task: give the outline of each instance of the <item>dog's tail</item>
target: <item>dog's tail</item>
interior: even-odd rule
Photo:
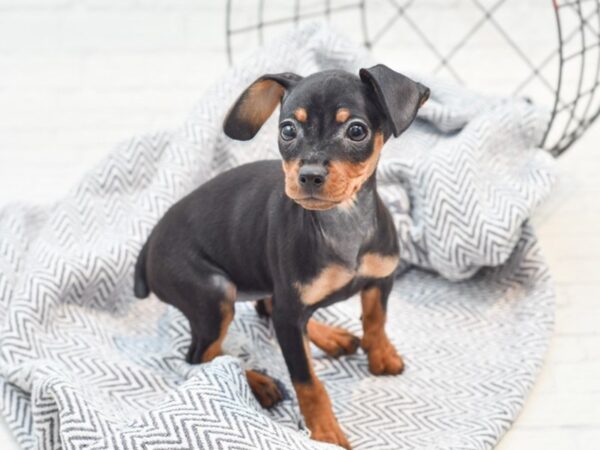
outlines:
[[[150,290],[147,283],[146,274],[146,261],[148,245],[148,240],[142,248],[140,252],[135,266],[134,277],[134,294],[136,298],[142,299],[146,298],[150,295]]]

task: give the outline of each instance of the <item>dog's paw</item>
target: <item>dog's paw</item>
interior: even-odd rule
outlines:
[[[246,375],[252,392],[263,408],[270,408],[272,407],[283,399],[282,394],[276,382],[271,377],[255,371],[247,370]]]
[[[352,450],[348,440],[335,419],[332,421],[326,421],[319,423],[315,423],[308,427],[311,429],[311,439],[338,445],[348,450]]]
[[[332,326],[310,319],[307,325],[308,336],[313,343],[331,357],[338,357],[344,355],[354,354],[357,350],[360,344],[360,339],[342,328]]]
[[[404,363],[401,357],[393,346],[386,337],[385,339],[377,340],[377,343],[371,345],[367,348],[363,345],[368,356],[369,370],[373,375],[399,375],[404,369]]]

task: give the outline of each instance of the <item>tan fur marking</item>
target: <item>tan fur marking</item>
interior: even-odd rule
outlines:
[[[335,206],[336,202],[325,200],[309,199],[311,200],[300,200],[303,194],[299,184],[298,183],[298,175],[300,167],[300,164],[298,160],[294,160],[290,161],[283,161],[282,164],[285,176],[285,189],[286,195],[306,209],[315,210],[326,210]]]
[[[265,308],[266,311],[269,316],[272,315],[273,307],[273,297],[270,297],[263,299]]]
[[[280,401],[281,401],[283,397],[275,381],[270,377],[261,373],[251,370],[247,370],[246,375],[249,385],[254,395],[263,408],[270,408]]]
[[[331,161],[329,168],[329,172],[327,181],[325,185],[324,193],[326,197],[339,202],[352,198],[359,190],[367,179],[373,174],[376,169],[383,144],[383,133],[377,132],[375,136],[372,155],[365,161],[358,163],[353,163],[345,161]]]
[[[299,161],[283,161],[283,168],[285,175],[285,191],[287,196],[305,208],[313,210],[326,210],[336,206],[349,207],[353,205],[355,195],[360,189],[366,180],[373,174],[376,169],[384,142],[382,132],[378,131],[375,135],[372,155],[365,161],[358,163],[353,163],[346,161],[331,161],[328,167],[329,171],[322,193],[322,198],[318,200],[301,201],[303,194],[298,181]]]
[[[323,385],[316,376],[312,365],[310,348],[307,340],[305,338],[305,350],[311,378],[309,382],[305,383],[294,382],[293,385],[296,392],[300,408],[307,425],[311,432],[311,439],[323,442],[327,442],[337,444],[347,449],[351,449],[350,444],[341,429],[333,412],[331,402],[327,393]]]
[[[311,341],[318,347],[330,356],[337,357],[355,353],[359,346],[360,340],[349,332],[342,328],[329,325],[318,321],[311,317],[307,323],[307,334]]]
[[[370,372],[376,375],[385,374],[398,374],[402,372],[404,367],[404,363],[394,347],[389,340],[385,332],[385,327],[386,315],[381,300],[381,291],[377,286],[361,291],[363,334],[361,346],[368,354],[369,368]]]
[[[259,128],[269,118],[279,103],[285,91],[283,87],[275,81],[269,80],[263,80],[255,83],[248,89],[239,108],[239,116],[244,120],[248,122],[253,126]]]
[[[354,274],[343,266],[334,264],[325,268],[312,280],[306,284],[297,284],[296,286],[300,294],[303,303],[310,305],[317,303],[332,293],[338,290],[350,282],[354,278]]]
[[[336,122],[340,123],[344,123],[351,115],[349,109],[345,108],[341,108],[337,110],[336,115]]]
[[[349,198],[344,200],[337,205],[338,208],[344,211],[348,211],[352,209],[356,204],[356,195],[354,195]]]
[[[358,271],[359,275],[364,277],[379,278],[384,278],[392,274],[398,265],[399,260],[398,256],[387,256],[375,253],[367,253],[362,256]]]
[[[363,346],[370,349],[370,346],[380,338],[385,335],[384,327],[385,323],[385,314],[380,299],[381,292],[379,288],[375,287],[361,291],[362,314],[363,332]]]
[[[202,356],[202,362],[208,362],[221,355],[222,353],[222,344],[226,336],[228,328],[234,317],[234,307],[233,302],[228,299],[222,302],[221,307],[222,318],[221,321],[219,337],[209,345]],[[235,288],[233,288],[233,298],[235,298]],[[232,294],[228,293],[228,297]]]
[[[301,195],[300,188],[298,181],[298,177],[300,165],[298,160],[293,160],[289,161],[282,161],[282,164],[285,177],[285,189],[286,195],[292,199],[299,197]]]
[[[298,108],[294,111],[294,115],[296,119],[300,122],[305,123],[307,120],[307,115],[308,117],[307,110],[304,108]]]

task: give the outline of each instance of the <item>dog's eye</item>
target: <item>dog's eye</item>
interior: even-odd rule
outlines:
[[[291,123],[285,123],[281,126],[280,133],[280,134],[283,140],[288,141],[292,140],[292,139],[296,138],[297,134],[296,127]]]
[[[367,130],[364,124],[358,123],[352,123],[347,130],[347,136],[352,140],[356,141],[360,141],[364,139],[367,135]]]

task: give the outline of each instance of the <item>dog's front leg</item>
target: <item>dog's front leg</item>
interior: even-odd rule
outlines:
[[[298,398],[300,408],[311,434],[312,439],[337,444],[347,449],[351,448],[334,415],[329,397],[324,386],[314,373],[310,353],[309,343],[306,333],[306,318],[304,318],[300,300],[296,298],[280,298],[276,292],[272,316],[273,322],[278,340]]]
[[[404,368],[404,364],[393,345],[389,340],[385,331],[386,311],[388,297],[393,285],[393,278],[390,277],[377,280],[361,291],[363,335],[361,346],[368,355],[369,368],[370,372],[376,375],[389,374],[398,374],[402,372]]]
[[[329,325],[310,317],[307,323],[307,335],[311,342],[330,356],[336,358],[341,356],[354,354],[357,350],[360,344],[360,340],[348,331],[339,327]],[[272,298],[268,297],[257,301],[255,308],[260,317],[271,317],[272,311]]]

